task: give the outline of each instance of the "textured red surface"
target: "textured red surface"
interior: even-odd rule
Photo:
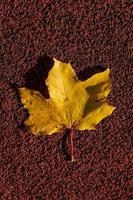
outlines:
[[[131,197],[131,93],[131,60],[133,55],[132,51],[131,34],[131,1],[121,0],[103,0],[97,1],[83,0],[44,0],[30,0],[26,1],[16,0],[3,0],[1,4],[1,18],[2,22],[1,43],[2,48],[1,52],[0,83],[0,102],[1,106],[0,115],[0,145],[1,153],[0,157],[1,161],[0,168],[0,199],[3,200],[105,200],[129,200]],[[117,107],[116,111],[109,117],[102,121],[97,127],[97,131],[90,132],[86,131],[82,134],[77,131],[75,134],[75,154],[76,162],[72,163],[69,161],[66,143],[70,142],[68,133],[57,133],[52,136],[34,137],[22,124],[27,116],[27,112],[23,107],[18,96],[17,91],[17,87],[27,86],[31,88],[40,90],[46,96],[48,96],[46,87],[42,85],[44,76],[45,79],[48,71],[52,65],[52,61],[46,55],[68,62],[71,62],[75,70],[82,80],[94,73],[102,70],[108,66],[111,68],[111,75],[113,83],[113,90],[109,97],[109,102]]]

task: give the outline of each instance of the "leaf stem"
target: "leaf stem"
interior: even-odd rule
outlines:
[[[74,135],[74,129],[75,128],[71,127],[70,134],[70,142],[71,156],[71,160],[73,163],[74,159],[74,147],[73,143]]]

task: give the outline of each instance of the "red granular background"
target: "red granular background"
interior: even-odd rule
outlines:
[[[133,55],[132,48],[131,0],[98,0],[26,0],[3,0],[0,7],[2,24],[0,33],[1,39],[0,94],[0,157],[1,161],[0,166],[0,199],[3,200],[127,200],[131,199],[131,149],[132,145],[131,140],[131,93],[132,86],[131,67],[131,60]],[[44,84],[44,80],[53,63],[52,59],[53,57],[65,62],[70,62],[80,79],[83,80],[97,72],[102,71],[107,67],[110,67],[113,86],[112,91],[108,99],[109,103],[117,108],[112,115],[105,119],[97,125],[97,131],[84,131],[83,134],[76,130],[74,144],[76,161],[72,164],[69,159],[69,131],[48,136],[35,137],[23,124],[28,114],[21,104],[16,88],[25,86],[37,90],[41,91],[44,96],[48,97],[47,89]]]

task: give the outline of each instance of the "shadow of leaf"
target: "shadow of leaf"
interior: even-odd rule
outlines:
[[[66,129],[62,138],[62,143],[61,147],[62,151],[66,157],[66,160],[71,160],[68,146],[68,143],[67,143],[70,132],[70,129]]]
[[[97,66],[92,66],[84,69],[83,71],[81,70],[78,75],[78,78],[83,81],[89,78],[97,73],[105,71],[107,68],[106,66],[102,65],[95,65]]]
[[[26,73],[25,78],[26,76],[25,81],[25,86],[30,89],[40,91],[43,96],[45,96],[45,98],[49,98],[49,95],[48,90],[45,83],[45,79],[47,78],[49,70],[51,69],[54,63],[53,59],[52,59],[46,55],[39,57],[36,64],[34,68],[31,69]]]

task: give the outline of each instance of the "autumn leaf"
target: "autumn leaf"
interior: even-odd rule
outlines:
[[[59,132],[67,128],[71,129],[70,136],[71,134],[71,159],[74,160],[73,153],[73,142],[74,130],[95,130],[98,123],[103,119],[111,114],[115,108],[107,103],[107,97],[111,90],[111,80],[109,76],[111,70],[108,68],[103,72],[95,74],[95,75],[85,81],[79,80],[70,63],[64,63],[55,59],[53,68],[49,72],[48,77],[45,81],[49,92],[50,98],[46,99],[40,92],[28,89],[29,88],[19,88],[19,92],[22,103],[27,110],[28,108],[29,116],[24,123],[28,126],[33,134],[37,135],[42,134],[52,135],[54,133]]]

